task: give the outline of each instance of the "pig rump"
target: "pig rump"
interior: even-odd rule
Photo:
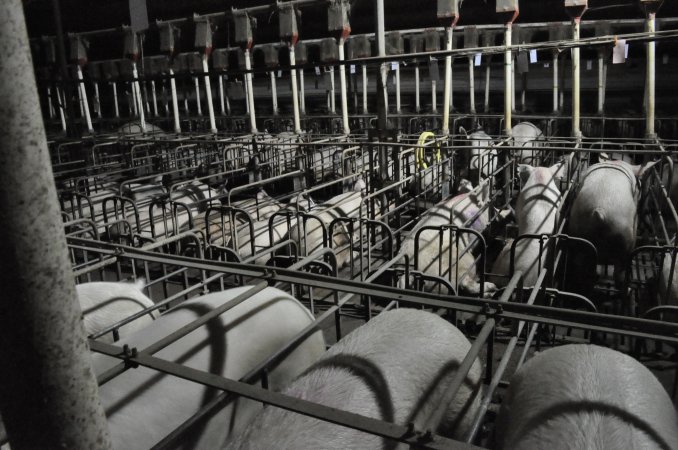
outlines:
[[[382,313],[338,342],[316,363],[286,389],[285,394],[339,409],[403,425],[412,422],[421,429],[430,414],[437,408],[442,395],[472,345],[458,329],[434,314],[414,309],[400,309]],[[249,425],[245,433],[226,445],[230,449],[345,449],[394,448],[396,444],[379,437],[273,407],[265,407],[263,412]],[[430,426],[442,434],[460,438],[467,432],[479,405],[479,388],[481,377],[481,366],[477,359],[454,399],[447,407],[442,423]]]
[[[610,349],[591,345],[567,345],[544,351],[526,363],[513,377],[499,414],[497,425],[497,448],[510,450],[535,449],[559,450],[564,449],[678,449],[678,417],[669,397],[663,387],[650,371],[633,358]]]
[[[240,379],[256,366],[282,348],[314,320],[310,312],[291,296],[269,286],[156,353],[161,358],[230,379]],[[168,375],[143,367],[128,370],[99,387],[100,399],[106,413],[114,449],[147,449],[157,443],[180,425],[216,396],[218,391],[193,382]],[[191,299],[174,308],[143,329],[119,341],[120,346],[125,344],[142,350],[217,307],[233,299],[251,288],[246,286]],[[240,431],[261,408],[261,404],[245,399],[238,399],[219,410],[181,443],[180,448],[216,449],[230,433]],[[322,333],[318,331],[306,339],[281,362],[270,369],[268,380],[270,389],[280,389],[313,363],[326,350]],[[92,360],[95,373],[99,375],[120,363],[118,359],[95,353]]]

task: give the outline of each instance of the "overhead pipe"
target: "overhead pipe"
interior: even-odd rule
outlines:
[[[197,76],[193,76],[194,85],[195,89],[196,97],[196,102],[197,112],[198,116],[203,116],[202,112],[201,95],[199,84],[199,80]]]
[[[3,150],[0,154],[0,209],[0,234],[4,237],[0,241],[0,282],[4,288],[0,299],[0,360],[0,411],[12,448],[28,448],[111,449],[112,445],[103,408],[100,402],[77,297],[43,124],[22,4],[21,0],[6,0],[0,3],[0,16],[3,24],[0,31],[0,139]]]
[[[580,126],[580,96],[581,92],[580,79],[580,48],[575,46],[572,50],[572,136],[578,139],[582,137]],[[580,35],[581,18],[587,9],[587,0],[565,0],[565,7],[572,20],[572,36],[575,43],[579,41]]]
[[[404,41],[400,32],[398,31],[392,31],[394,32],[389,32],[386,38],[388,44],[387,49],[387,55],[400,55],[404,54]],[[395,85],[396,90],[395,94],[396,100],[396,105],[395,109],[398,114],[402,113],[401,100],[401,76],[400,78],[401,71],[400,62],[396,61],[391,63],[391,67],[394,73]]]
[[[48,108],[49,115],[50,119],[53,119],[55,115],[55,111],[53,105],[51,95],[51,91],[50,87],[47,87],[46,92],[47,92]]]
[[[504,78],[505,83],[504,102],[504,134],[510,137],[512,134],[513,85],[512,81],[513,67],[513,63],[512,52],[510,48],[512,41],[512,25],[519,14],[518,0],[497,0],[496,11],[504,21],[505,25],[505,36],[504,43],[505,47],[504,58],[505,67]]]

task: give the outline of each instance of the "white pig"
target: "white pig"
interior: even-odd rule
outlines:
[[[133,283],[99,282],[84,283],[76,285],[79,302],[82,310],[85,329],[87,335],[93,335],[118,322],[154,305],[153,301],[143,294],[142,290],[145,284],[145,280],[141,279]],[[149,325],[158,316],[157,312],[151,312],[119,328],[120,337],[126,336]],[[113,336],[110,332],[100,338],[105,342],[113,342]]]
[[[442,396],[471,345],[459,330],[435,314],[413,309],[400,309],[382,313],[340,340],[315,364],[283,391],[284,394],[354,413],[402,425],[412,422],[422,429],[428,416],[437,408]],[[273,407],[265,407],[262,413],[250,424],[245,433],[228,443],[228,449],[363,449],[390,448],[392,443],[379,437]],[[477,359],[453,400],[447,407],[441,423],[431,424],[432,429],[443,435],[459,438],[464,437],[479,406],[479,389],[482,375],[481,364]]]
[[[519,234],[553,234],[557,221],[557,213],[560,203],[561,194],[555,181],[561,170],[567,170],[562,162],[549,168],[543,167],[536,167],[520,164],[518,170],[522,188],[517,200],[516,211]],[[540,245],[539,240],[530,238],[521,240],[516,244],[514,263],[514,270],[523,272],[524,287],[533,286],[536,282],[540,271],[546,261],[546,241],[540,256]],[[510,275],[510,251],[514,240],[509,240],[498,257],[492,269],[494,274]],[[509,278],[498,278],[497,284],[504,286]]]
[[[543,134],[541,130],[533,124],[529,122],[521,122],[512,127],[512,140],[511,145],[515,147],[519,147],[524,149],[513,151],[518,157],[519,162],[532,165],[540,163],[537,153],[534,149],[539,146],[538,142],[543,140]]]
[[[631,357],[607,348],[591,345],[566,345],[553,348],[538,354],[525,364],[512,378],[497,420],[497,449],[524,450],[540,449],[559,450],[650,449],[678,449],[678,416],[665,389],[647,368]]]
[[[475,258],[471,251],[463,252],[475,239],[467,233],[462,233],[459,242],[461,248],[457,248],[456,241],[450,242],[450,232],[443,231],[441,247],[440,234],[437,230],[428,230],[422,232],[419,237],[418,258],[418,270],[428,275],[437,276],[443,275],[460,292],[476,295],[480,294],[480,284],[477,279]],[[426,226],[454,225],[460,227],[470,228],[481,233],[488,223],[489,217],[487,209],[470,224],[465,224],[487,203],[489,196],[489,182],[484,182],[470,193],[464,193],[442,202],[435,206],[425,213],[407,238],[402,243],[401,252],[409,256],[411,265],[414,263],[415,249],[415,237],[418,230]],[[483,287],[485,297],[491,297],[496,288],[494,284],[486,282]],[[457,259],[458,266],[450,267]],[[460,278],[456,280],[457,270]],[[452,273],[446,275],[447,270]]]
[[[464,127],[460,127],[460,133],[464,134],[470,142],[471,150],[470,155],[469,168],[475,171],[479,171],[483,177],[487,177],[494,173],[498,165],[498,155],[497,151],[493,146],[494,142],[490,136],[481,129],[480,129],[468,135]]]
[[[312,314],[293,297],[277,289],[268,287],[156,353],[155,356],[196,369],[237,380],[283,347],[314,320]],[[114,449],[149,449],[195,413],[216,394],[213,390],[198,384],[142,367],[129,370],[99,387],[100,400],[106,412]],[[141,350],[217,307],[233,299],[252,287],[245,286],[192,299],[169,311],[147,327],[121,340],[118,345],[126,344]],[[215,449],[232,433],[243,429],[261,409],[261,404],[248,400],[240,399],[223,408],[202,427],[182,442],[182,448]],[[281,389],[307,368],[325,352],[325,342],[321,330],[312,335],[268,373],[269,388],[276,390]],[[119,363],[118,359],[94,353],[92,363],[96,373],[100,374]]]

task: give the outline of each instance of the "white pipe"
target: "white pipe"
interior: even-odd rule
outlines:
[[[148,100],[147,84],[143,82],[143,88],[142,90],[140,86],[140,95],[142,95],[142,100],[143,98],[146,108],[146,113],[150,116],[151,112],[149,98]]]
[[[196,95],[196,100],[197,112],[199,116],[202,116],[201,97],[201,96],[198,77],[193,77]]]
[[[604,56],[602,51],[598,51],[598,113],[603,115],[604,109],[605,84],[604,86],[605,67]]]
[[[511,74],[511,95],[512,107],[512,111],[516,111],[516,92],[515,73],[516,61],[515,57],[512,57]]]
[[[512,23],[506,23],[505,32],[505,45],[506,47],[504,61],[505,71],[504,75],[505,81],[504,106],[504,132],[507,136],[511,136],[512,132],[512,93],[511,95],[512,87],[512,53],[509,47],[511,45]]]
[[[486,113],[489,112],[490,94],[491,69],[491,63],[490,58],[487,58],[486,68],[485,73],[485,89],[484,106],[484,110]]]
[[[96,82],[93,83],[94,87],[95,99],[94,98],[95,104],[95,110],[97,113],[98,118],[102,118],[102,114],[101,107],[98,83]],[[51,108],[51,103],[50,106]]]
[[[528,76],[526,72],[522,74],[521,99],[521,111],[525,111],[526,107],[526,92],[527,90]]]
[[[84,118],[84,111],[82,98],[82,94],[79,84],[77,88],[78,98],[78,104],[80,113],[80,117]]]
[[[330,111],[332,114],[336,114],[336,110],[335,87],[335,81],[334,66],[330,67]]]
[[[211,83],[209,75],[208,59],[208,55],[206,53],[203,57],[202,62],[204,74],[204,80],[208,110],[210,125],[210,131],[215,135],[218,131],[216,126],[214,109],[212,96]]]
[[[87,127],[89,132],[93,134],[93,128],[89,108],[88,100],[85,86],[83,80],[83,76],[82,71],[80,65],[76,65],[77,69],[77,76],[79,81],[78,86],[79,84],[80,96],[83,110],[84,110]]]
[[[249,97],[249,91],[247,83],[247,75],[246,73],[244,80],[245,98],[246,104],[245,102],[246,110],[246,114],[248,114],[248,116],[250,112]]]
[[[142,101],[141,93],[139,84],[138,79],[138,74],[137,69],[136,62],[132,62],[133,77],[134,79],[133,84],[133,92],[136,91],[138,102],[139,118],[140,122],[140,126],[142,133],[146,133],[146,127],[145,118]]]
[[[437,113],[437,84],[436,80],[431,80],[432,90],[432,111],[433,113]]]
[[[112,82],[113,92],[114,102],[114,106],[115,118],[120,118],[119,111],[118,97],[117,90],[117,84],[114,80],[114,82]]]
[[[655,70],[656,48],[656,43],[650,40],[647,44],[647,65],[646,69],[647,101],[646,130],[646,136],[650,138],[655,137],[655,100],[656,90]],[[647,19],[647,30],[651,37],[654,37],[656,29],[656,13],[649,13]]]
[[[449,135],[450,100],[451,90],[451,65],[452,61],[451,54],[445,57],[444,93],[443,110],[443,116],[442,131],[443,135]],[[451,52],[453,41],[453,28],[449,26],[446,30],[446,50]]]
[[[573,76],[572,87],[572,94],[573,98],[572,109],[572,136],[576,138],[581,137],[580,124],[580,51],[579,47],[572,48],[572,72]],[[580,18],[575,18],[573,21],[573,39],[575,42],[579,40],[580,34]]]
[[[272,104],[272,109],[273,115],[278,115],[278,108],[277,89],[277,85],[276,81],[275,72],[271,70],[270,75],[271,90]]]
[[[65,103],[65,96],[61,94],[60,88],[56,88],[56,92],[59,105],[58,107],[59,111],[62,128],[65,133],[67,131],[67,127],[65,117],[64,107]]]
[[[152,99],[154,116],[159,117],[157,101],[156,87],[155,82],[153,79],[151,82]]]
[[[400,72],[400,64],[396,63],[395,75],[396,87],[396,111],[399,115],[401,112],[401,95]]]
[[[181,128],[180,123],[178,102],[176,85],[176,81],[174,77],[173,69],[169,68],[170,81],[170,85],[172,102],[172,107],[174,123],[174,130],[177,134],[181,133]]]
[[[346,81],[345,65],[341,64],[339,67],[340,82],[341,92],[341,105],[342,111],[343,131],[345,135],[350,135],[350,130],[348,116],[347,84]],[[340,39],[338,45],[338,51],[339,61],[344,61],[344,39]]]
[[[294,130],[297,135],[301,133],[300,121],[299,106],[299,100],[297,84],[297,69],[292,69],[290,73],[291,78],[292,94],[293,114],[294,126]],[[289,47],[289,52],[290,64],[293,68],[296,64],[295,46],[291,44],[287,47]]]
[[[362,94],[363,110],[363,114],[368,114],[367,86],[368,80],[367,73],[367,69],[366,65],[362,65]]]
[[[224,93],[223,76],[219,74],[218,78],[219,84],[218,83],[219,91],[220,108],[221,114],[222,116],[226,114],[225,109]]]
[[[418,114],[419,113],[421,109],[420,102],[420,87],[419,85],[420,81],[420,77],[419,66],[417,63],[415,66],[415,110]]]
[[[52,102],[51,95],[51,91],[50,87],[47,87],[46,92],[47,92],[48,108],[49,115],[50,119],[54,118],[55,113]]]
[[[226,111],[227,115],[231,116],[231,109],[230,100],[228,95],[228,91],[226,90],[224,94],[225,95]],[[221,80],[226,77],[225,74],[224,76],[220,76],[220,80]]]
[[[251,63],[250,54],[250,50],[246,49],[244,53],[245,59],[246,70],[248,71],[246,75],[247,85],[247,93],[248,99],[250,120],[251,130],[252,133],[257,133],[256,120],[255,108],[254,103],[254,96],[252,82]]]
[[[559,66],[558,68],[559,60],[558,53],[553,51],[552,65],[553,63],[553,87],[552,85],[553,93],[553,112],[557,113],[559,110]]]
[[[131,110],[130,114],[135,117],[139,115],[138,108],[137,98],[135,86],[133,80],[130,84],[131,90],[131,105],[129,105]]]
[[[469,84],[470,111],[473,115],[476,113],[475,98],[475,76],[474,61],[474,57],[472,56],[468,58],[469,66]]]
[[[303,69],[299,69],[298,75],[299,73],[300,93],[299,99],[300,105],[300,113],[304,116],[306,112],[305,95],[305,88],[304,73]]]
[[[167,92],[167,83],[164,79],[162,85],[162,90],[163,106],[166,118],[168,115],[169,117],[169,108]]]

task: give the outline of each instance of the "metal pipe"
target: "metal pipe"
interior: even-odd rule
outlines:
[[[136,95],[136,90],[134,86],[134,82],[130,82],[131,92],[129,95],[128,91],[125,91],[128,96],[128,105],[130,112],[130,117],[134,117],[138,116],[138,107]],[[131,100],[129,97],[131,95]]]
[[[67,125],[65,117],[65,110],[64,106],[65,104],[65,100],[61,97],[63,97],[59,88],[56,88],[57,99],[58,99],[59,104],[58,106],[62,128],[65,134],[67,131]]]
[[[138,103],[138,109],[140,124],[140,126],[142,133],[146,133],[146,127],[145,118],[142,100],[141,93],[139,85],[137,67],[136,62],[132,62],[132,68],[134,81],[132,82],[133,92],[136,92],[136,96]]]
[[[304,73],[303,69],[299,69],[300,96],[299,98],[300,104],[300,114],[304,115],[306,114],[305,101],[305,90]]]
[[[401,112],[401,92],[400,69],[400,64],[396,61],[395,71],[396,93],[396,111],[399,115]]]
[[[559,112],[559,66],[558,68],[559,60],[559,56],[557,51],[554,51],[552,55],[553,73],[553,87],[552,85],[553,93],[553,112],[555,113]]]
[[[98,118],[102,118],[102,114],[101,107],[99,91],[98,83],[94,81],[93,86],[94,84],[94,90],[95,94],[94,101],[95,102],[94,106],[97,113]],[[50,109],[51,107],[51,98],[50,100]],[[49,96],[49,92],[48,90],[48,94]]]
[[[80,96],[81,103],[84,113],[84,115],[89,133],[93,133],[93,128],[89,109],[89,105],[85,86],[82,71],[80,65],[76,65],[78,81],[78,85]]]
[[[174,123],[174,130],[177,134],[181,133],[181,128],[179,114],[178,100],[177,95],[176,82],[173,69],[169,67],[170,82],[170,86],[172,102],[172,107]]]
[[[341,89],[341,106],[342,110],[343,132],[346,136],[350,134],[350,130],[348,116],[348,109],[347,88],[345,68],[343,64],[339,66],[339,70]],[[339,61],[344,61],[344,38],[339,39],[338,47],[338,51]]]
[[[419,65],[415,63],[415,110],[418,114],[419,113],[421,109],[420,102],[420,85],[419,87],[420,80],[420,76]]]
[[[247,91],[247,97],[250,119],[250,125],[252,133],[257,133],[256,119],[252,81],[250,51],[249,49],[245,49],[244,53],[246,69],[248,71],[246,75]]]
[[[230,100],[228,95],[228,91],[227,91],[223,94],[225,94],[225,98],[224,98],[226,105],[226,111],[227,115],[231,116],[231,109]],[[220,82],[226,76],[224,75],[225,76],[220,76]]]
[[[247,74],[245,74],[244,81],[245,101],[246,114],[250,115],[249,95],[249,91],[247,83]]]
[[[489,113],[490,93],[491,69],[491,62],[490,58],[487,58],[486,68],[485,75],[485,88],[484,109],[485,113]]]
[[[214,110],[212,95],[211,83],[209,75],[208,59],[208,55],[204,54],[202,60],[204,75],[204,80],[208,110],[210,125],[210,129],[212,133],[216,134],[218,131],[216,126]]]
[[[219,74],[218,79],[219,96],[221,116],[225,115],[225,108],[224,93],[223,76]]]
[[[115,118],[119,118],[120,117],[119,110],[118,97],[117,88],[117,84],[114,80],[112,83],[114,102],[114,106]]]
[[[66,133],[69,134],[68,130],[69,124],[66,120],[67,118],[72,121],[75,117],[75,113],[72,102],[71,85],[67,82],[70,78],[67,66],[65,49],[60,4],[60,0],[52,0],[52,7],[54,19],[56,38],[57,59],[62,79],[65,83],[62,89],[62,102],[64,116],[63,120],[66,121]],[[74,125],[71,121],[71,128]],[[72,134],[76,134],[74,130]]]
[[[511,76],[511,93],[512,111],[516,111],[516,89],[515,74],[516,60],[515,56],[512,57]]]
[[[451,93],[451,80],[452,76],[451,71],[452,59],[450,55],[445,57],[444,95],[443,108],[443,115],[442,132],[445,136],[449,134],[450,99]],[[446,50],[451,51],[453,43],[453,27],[448,27],[446,30]]]
[[[48,106],[48,110],[50,119],[54,119],[55,113],[52,102],[51,95],[51,91],[50,87],[47,87],[46,90],[47,94]]]
[[[655,42],[651,41],[647,43],[646,89],[647,93],[646,132],[646,138],[652,138],[656,137],[655,128],[655,97],[656,93],[655,78],[655,69],[656,47]],[[653,11],[647,14],[647,30],[651,36],[654,36],[656,29],[656,15]]]
[[[572,136],[576,138],[581,138],[580,123],[580,47],[576,47],[572,49],[572,98]],[[573,39],[575,42],[579,40],[580,34],[580,18],[576,16],[573,20]]]
[[[272,107],[272,111],[273,115],[278,115],[279,110],[278,109],[277,88],[277,84],[275,75],[275,71],[271,70],[269,73],[271,89]]]
[[[301,133],[299,107],[299,99],[297,83],[297,71],[294,67],[290,72],[292,91],[293,116],[294,124],[294,130],[297,135]],[[295,45],[293,44],[288,45],[289,51],[290,65],[293,67],[296,65]]]
[[[367,69],[366,65],[362,65],[362,94],[363,110],[363,114],[368,114],[367,85],[368,81],[367,74]],[[418,90],[418,84],[417,86],[417,92]],[[418,69],[417,74],[418,76]]]
[[[504,134],[511,137],[512,131],[512,123],[511,125],[512,117],[512,98],[511,94],[512,88],[512,53],[509,47],[511,45],[512,23],[508,22],[505,27],[505,44],[506,48],[504,61],[505,71],[504,75],[505,81],[504,104]]]
[[[335,79],[334,68],[332,65],[330,68],[330,94],[329,103],[330,111],[332,114],[336,114],[336,110],[335,87]]]
[[[605,82],[604,84],[605,70],[605,63],[603,51],[599,51],[598,54],[598,108],[597,110],[599,114],[603,114],[604,112]]]
[[[432,92],[432,111],[433,113],[437,113],[437,84],[436,80],[431,80]]]
[[[198,77],[193,77],[195,90],[196,94],[196,100],[197,112],[199,116],[202,116],[201,97]]]
[[[0,254],[0,281],[4,292],[0,299],[0,359],[0,407],[4,424],[13,448],[49,448],[58,447],[75,449],[112,448],[104,412],[98,398],[97,384],[93,372],[72,273],[42,119],[22,3],[18,0],[0,1],[0,61],[0,139],[3,150],[0,155],[0,211],[25,211],[21,214],[0,213]],[[24,208],[29,203],[35,208]]]
[[[526,107],[526,94],[528,82],[528,77],[527,73],[523,73],[522,76],[521,97],[521,111],[525,111]]]
[[[377,116],[378,114],[377,127],[378,130],[385,131],[387,127],[388,105],[388,98],[387,83],[388,69],[386,61],[382,61],[379,67],[379,72],[377,76],[376,93],[377,91]],[[375,29],[376,29],[375,38],[378,57],[386,57],[385,36],[385,25],[384,0],[375,0],[375,16],[376,20]],[[381,169],[381,178],[385,180],[388,178],[387,167],[387,153],[386,146],[380,149],[379,160]]]
[[[151,79],[151,83],[152,99],[153,107],[154,117],[158,117],[159,115],[158,111],[157,98],[155,81]]]
[[[476,113],[475,100],[475,74],[474,63],[474,59],[471,55],[468,60],[469,64],[469,85],[470,107],[470,111],[473,115]]]

